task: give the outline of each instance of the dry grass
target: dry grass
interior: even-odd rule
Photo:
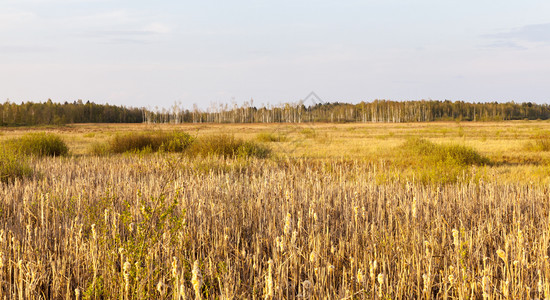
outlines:
[[[440,137],[444,128],[404,124],[385,127],[319,125],[304,133],[303,128],[289,127],[276,128],[286,140],[270,143],[276,153],[271,159],[173,154],[49,157],[32,159],[29,163],[41,176],[14,180],[0,185],[0,298],[13,299],[105,298],[138,299],[277,299],[476,298],[545,298],[550,296],[550,234],[549,176],[546,152],[524,151],[522,142],[510,153],[503,154],[492,148],[518,134],[518,140],[527,142],[533,134],[532,122],[514,124],[485,148],[481,147],[481,137],[473,137],[473,129],[464,127],[463,134],[472,138]],[[435,182],[423,183],[406,176],[387,160],[415,132],[436,144],[463,143],[488,156],[495,165],[465,167],[463,179],[444,184]],[[103,142],[118,132],[146,129],[139,127],[82,129],[76,126],[65,131],[57,129],[68,142],[71,135],[81,137],[81,143]],[[229,127],[224,131],[246,140],[254,139],[267,127]],[[214,125],[201,131],[186,130],[197,137],[221,133]],[[477,130],[494,134],[496,129],[482,123]],[[3,140],[23,133],[5,132]],[[314,155],[303,155],[310,145]],[[339,155],[328,155],[334,149],[340,149]],[[525,160],[511,163],[513,156]]]
[[[103,158],[43,159],[35,165],[42,173],[51,175],[39,180],[18,181],[2,191],[1,272],[3,296],[58,298],[75,296],[75,290],[92,298],[153,298],[163,296],[171,299],[176,294],[194,297],[192,266],[196,260],[202,278],[199,293],[202,298],[259,298],[271,293],[274,299],[291,298],[309,293],[316,298],[358,297],[370,298],[380,294],[384,297],[481,297],[484,290],[494,298],[507,292],[512,298],[542,297],[550,279],[550,267],[547,262],[550,219],[547,186],[503,184],[493,182],[453,184],[441,187],[398,183],[376,184],[377,166],[347,161],[317,162],[303,159],[282,161],[252,160],[243,165],[236,160],[217,160],[223,169],[206,169],[197,160],[153,155],[146,158],[135,156],[117,156],[104,163]],[[506,252],[505,261],[497,256],[498,248]]]

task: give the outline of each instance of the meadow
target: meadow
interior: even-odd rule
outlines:
[[[0,138],[4,151],[0,156],[0,223],[0,298],[13,299],[392,299],[408,298],[509,299],[550,298],[550,121],[509,121],[505,122],[473,122],[305,124],[187,124],[173,125],[79,124],[57,127],[2,128]],[[49,141],[61,151],[48,155],[36,141]],[[56,137],[67,145],[64,152]]]

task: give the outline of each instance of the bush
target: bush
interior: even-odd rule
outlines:
[[[416,139],[410,139],[402,145],[398,154],[400,158],[396,158],[396,162],[400,167],[413,172],[414,179],[424,183],[452,183],[469,174],[469,167],[475,165],[480,166],[490,164],[490,160],[473,149],[469,147],[461,145],[439,145],[423,139],[414,138]]]
[[[155,133],[127,133],[125,134],[118,134],[113,137],[109,143],[109,151],[113,153],[119,153],[140,151],[145,149],[148,147],[158,150],[165,138],[164,133],[153,134]]]
[[[472,165],[485,165],[490,163],[489,159],[480,154],[472,148],[461,145],[438,145],[424,139],[414,138],[416,139],[410,139],[401,147],[409,157],[416,157],[416,159],[420,158],[420,162],[425,161],[434,162],[447,162],[463,166]]]
[[[233,136],[229,135],[214,135],[210,136],[204,137],[196,141],[190,149],[189,154],[191,155],[212,156],[221,156],[226,158],[233,157],[248,157],[267,158],[271,153],[271,149],[263,145],[250,141],[244,141],[241,139],[237,139]]]
[[[271,149],[261,144],[251,141],[244,141],[233,136],[229,135],[216,135],[203,137],[196,140],[188,134],[184,132],[173,132],[169,133],[161,132],[143,132],[141,133],[129,133],[122,135],[118,134],[107,145],[97,144],[92,145],[90,152],[93,155],[102,155],[106,153],[150,153],[159,151],[162,152],[182,152],[192,156],[200,155],[204,157],[209,156],[221,156],[226,158],[233,157],[248,157],[267,158],[271,153]]]
[[[182,152],[186,150],[193,142],[194,138],[187,133],[183,132],[174,132],[169,135],[169,137],[166,141],[162,143],[159,149],[160,151],[171,152]]]
[[[268,148],[262,145],[249,141],[242,143],[237,150],[237,156],[242,157],[248,157],[267,158],[271,154],[271,150]]]
[[[41,132],[43,133],[33,133],[27,134],[22,137],[10,140],[7,143],[9,148],[10,148],[16,152],[27,155],[44,156],[63,156],[68,154],[68,148],[65,142],[56,134]]]
[[[154,152],[158,151],[177,152],[182,152],[191,145],[193,139],[189,134],[182,132],[172,132],[168,133],[160,131],[161,132],[150,132],[117,134],[109,143],[108,148],[109,152],[115,153],[134,152]]]
[[[100,156],[107,155],[105,154],[109,153],[108,145],[104,143],[99,143],[97,142],[92,144],[89,150],[89,152],[91,155]]]
[[[17,178],[21,178],[30,177],[33,175],[33,171],[31,168],[22,156],[12,151],[2,148],[0,151],[0,182],[7,183],[14,181]]]

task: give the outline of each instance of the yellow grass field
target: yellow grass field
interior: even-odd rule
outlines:
[[[526,153],[522,150],[522,145],[538,135],[550,135],[550,121],[508,121],[506,122],[441,122],[419,123],[350,123],[346,124],[320,123],[288,124],[284,123],[270,124],[184,124],[177,125],[157,124],[76,124],[60,127],[8,128],[2,129],[0,139],[21,135],[30,131],[45,131],[57,133],[64,137],[75,155],[87,154],[87,147],[94,141],[108,138],[114,134],[124,132],[137,132],[147,130],[183,130],[195,136],[220,133],[231,134],[248,139],[255,138],[258,134],[267,133],[289,137],[286,142],[275,149],[286,153],[290,152],[284,147],[294,143],[292,157],[349,158],[365,158],[383,148],[394,146],[407,137],[419,136],[441,143],[448,142],[461,143],[472,146],[485,154],[511,158],[525,157]]]
[[[183,124],[179,125],[121,124],[77,124],[63,127],[5,128],[0,131],[1,144],[31,132],[49,132],[57,134],[68,144],[70,155],[61,157],[28,157],[34,176],[0,184],[0,298],[11,299],[395,299],[412,298],[509,299],[550,298],[550,151],[542,146],[550,136],[550,121],[520,121],[486,123],[450,122],[387,124]],[[268,158],[189,155],[177,153],[134,153],[91,155],[92,145],[111,141],[117,134],[182,130],[198,139],[223,134],[265,145],[273,151]],[[465,163],[455,153],[478,159]],[[421,147],[440,149],[434,154]]]

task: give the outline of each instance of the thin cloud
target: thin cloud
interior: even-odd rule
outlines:
[[[146,44],[151,43],[171,33],[172,29],[171,25],[158,21],[164,17],[163,15],[151,15],[145,12],[132,12],[125,10],[114,10],[110,11],[96,12],[84,15],[74,15],[66,18],[74,27],[73,36],[79,38],[102,44]]]
[[[171,32],[171,28],[169,26],[159,23],[152,23],[138,30],[100,30],[89,32],[82,34],[82,37],[94,39],[98,40],[102,43],[117,44],[147,44],[152,42],[154,38]]]
[[[510,30],[510,31],[484,35],[483,37],[496,41],[488,47],[498,47],[522,49],[527,49],[523,44],[527,43],[546,44],[550,44],[550,23],[544,23],[542,24],[536,24],[528,25]]]
[[[145,31],[127,30],[114,30],[110,31],[99,31],[89,32],[82,35],[82,37],[94,40],[99,43],[106,44],[147,44],[151,42],[149,37],[153,34]]]
[[[490,48],[504,48],[521,50],[525,50],[528,48],[523,46],[522,46],[517,43],[513,41],[505,40],[497,40],[490,44],[486,45],[485,46],[485,47]]]

